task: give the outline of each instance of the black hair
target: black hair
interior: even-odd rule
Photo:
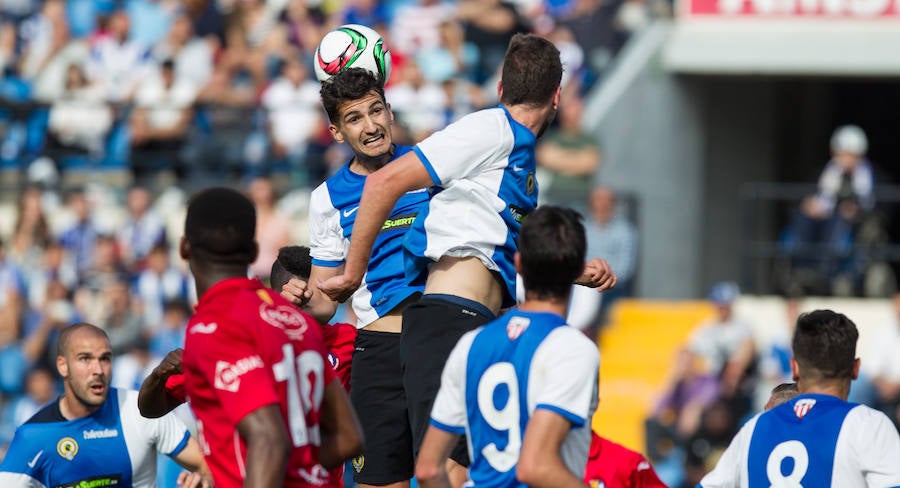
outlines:
[[[304,280],[308,280],[311,272],[311,260],[309,247],[303,246],[286,246],[279,249],[278,257],[273,264],[270,275],[270,284],[272,289],[280,292],[282,287],[291,279],[295,277]]]
[[[501,74],[502,89],[501,103],[508,105],[524,104],[534,106],[542,106],[550,103],[560,84],[563,70],[558,49],[548,40],[535,35],[519,33],[512,36],[503,62]]]
[[[254,206],[246,196],[232,189],[221,187],[216,187],[203,190],[191,197],[187,211],[184,234],[191,247],[191,255],[201,261],[223,264],[239,264],[248,265],[256,259],[257,247],[255,240],[256,214]]]
[[[359,100],[374,90],[385,104],[384,83],[383,77],[363,68],[347,68],[321,84],[320,95],[322,104],[332,124],[340,126],[340,107],[344,102]]]
[[[856,357],[856,347],[859,334],[854,323],[844,315],[830,310],[816,310],[799,316],[792,341],[793,355],[799,366],[802,377],[813,381],[844,379],[851,380]]]
[[[585,231],[580,214],[572,209],[552,206],[542,206],[526,217],[521,227],[519,238],[519,249],[523,280],[527,294],[532,294],[541,299],[562,298],[568,297],[573,281],[583,272],[586,250]]]

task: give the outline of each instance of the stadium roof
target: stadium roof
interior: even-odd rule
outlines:
[[[669,70],[689,74],[739,75],[841,76],[900,77],[900,24],[895,20],[882,19],[866,21],[834,19],[811,21],[804,19],[753,20],[745,19],[691,19],[675,23],[669,37],[663,45],[663,63]]]

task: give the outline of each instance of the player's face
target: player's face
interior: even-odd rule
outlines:
[[[72,395],[72,399],[87,407],[98,407],[106,400],[109,390],[111,371],[112,352],[109,343],[104,337],[88,333],[76,333],[69,340],[66,353],[60,366],[60,372],[65,382],[67,395]]]
[[[391,125],[393,121],[393,116],[389,107],[377,92],[372,91],[365,96],[357,100],[346,102],[340,106],[340,113],[339,124],[330,126],[331,133],[337,142],[346,142],[357,157],[369,159],[379,158],[391,153],[392,144]]]

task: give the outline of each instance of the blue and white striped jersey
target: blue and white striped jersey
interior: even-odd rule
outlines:
[[[428,191],[424,189],[407,193],[399,199],[376,239],[363,282],[352,298],[353,309],[358,319],[357,327],[362,328],[389,312],[413,294],[423,292],[424,286],[409,285],[404,277],[402,245],[404,237],[419,213],[424,209],[429,198]],[[336,267],[344,264],[348,251],[356,216],[366,179],[365,175],[353,173],[348,162],[337,172],[313,191],[310,203],[310,250],[313,266]],[[409,146],[395,146],[394,160],[411,150]]]
[[[551,313],[526,312],[514,309],[502,317],[463,336],[452,351],[442,375],[441,386],[435,400],[431,415],[431,425],[451,433],[466,434],[471,462],[469,474],[472,485],[480,487],[520,487],[515,470],[529,420],[537,409],[549,410],[567,419],[573,425],[562,446],[560,454],[568,469],[579,479],[583,477],[591,440],[591,419],[598,402],[599,353],[596,346],[579,331],[567,325],[562,317]]]
[[[703,478],[699,486],[703,488],[729,487],[752,488],[788,487],[833,488],[900,487],[900,437],[889,419],[882,413],[865,406],[847,402],[830,395],[804,394],[755,417],[745,424],[720,459],[715,469]]]
[[[174,457],[183,450],[189,439],[189,434],[184,424],[172,413],[158,419],[148,419],[141,416],[137,407],[137,391],[111,389],[105,402],[93,415],[73,420],[66,420],[61,414],[58,400],[44,408],[18,428],[4,460],[0,465],[0,486],[7,488],[74,488],[84,486],[111,486],[145,488],[155,488],[156,482],[157,452]]]
[[[407,277],[411,283],[424,283],[429,265],[444,256],[479,258],[489,270],[498,272],[506,284],[504,306],[515,305],[515,273],[513,258],[517,248],[517,239],[522,219],[536,208],[538,191],[535,175],[535,135],[526,127],[514,120],[503,106],[471,113],[424,140],[413,149],[428,171],[435,185],[434,194],[426,210],[420,214],[406,238],[404,259]]]

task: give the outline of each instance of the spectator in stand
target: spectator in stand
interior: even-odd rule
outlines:
[[[696,487],[705,474],[713,469],[739,429],[738,416],[729,402],[723,399],[718,399],[703,412],[700,425],[696,433],[687,440],[685,465],[687,477],[686,486]]]
[[[87,66],[87,73],[92,82],[99,84],[108,101],[115,103],[130,102],[141,80],[145,79],[150,70],[149,55],[147,47],[129,39],[130,27],[130,18],[125,10],[116,10],[109,18],[107,30],[98,36],[93,44]]]
[[[25,391],[24,395],[16,397],[6,404],[0,413],[0,445],[8,444],[12,440],[16,428],[24,423],[42,407],[54,399],[58,394],[58,389],[55,374],[45,368],[37,368],[29,371],[25,379]]]
[[[638,256],[638,239],[636,227],[619,211],[616,193],[607,187],[597,187],[590,194],[590,218],[586,224],[589,252],[591,256],[603,256],[619,279],[615,288],[607,291],[602,295],[598,322],[601,326],[607,322],[612,305],[620,298],[630,296],[633,292],[633,284]]]
[[[446,94],[441,86],[424,78],[415,60],[409,59],[403,67],[403,75],[400,82],[385,89],[385,98],[391,101],[391,109],[399,122],[407,127],[414,141],[420,141],[435,131],[444,127],[447,121],[445,111],[447,104]]]
[[[140,85],[136,95],[136,107],[130,119],[130,131],[135,179],[139,182],[159,171],[181,171],[180,152],[187,138],[193,114],[193,105],[197,96],[197,89],[187,80],[176,78],[173,60],[166,60],[160,66],[159,75],[150,77]]]
[[[502,0],[461,0],[458,4],[456,15],[457,19],[462,22],[465,30],[465,39],[480,47],[480,55],[478,67],[476,73],[476,82],[483,83],[494,74],[497,69],[502,63],[509,41],[515,33],[525,33],[530,32],[530,28],[525,24],[525,20],[519,14],[513,4]]]
[[[174,300],[166,303],[163,314],[161,325],[151,337],[149,344],[150,354],[157,358],[162,358],[166,356],[168,352],[179,348],[183,348],[186,326],[192,312],[191,308],[186,301]]]
[[[442,22],[439,27],[439,36],[440,44],[432,48],[421,49],[416,52],[415,59],[425,79],[434,83],[440,83],[455,77],[460,77],[470,81],[474,81],[474,73],[480,55],[478,47],[474,43],[466,41],[463,29],[460,23],[453,19],[449,19]]]
[[[790,360],[792,356],[790,342],[793,335],[794,326],[800,313],[799,300],[795,298],[787,298],[785,302],[785,314],[783,322],[775,324],[771,340],[760,348],[760,354],[757,365],[758,381],[754,402],[757,409],[765,404],[771,394],[771,390],[778,385],[792,381],[792,373],[790,367]]]
[[[255,261],[250,265],[250,273],[263,280],[267,280],[273,264],[277,257],[280,248],[290,243],[290,224],[287,218],[276,208],[276,197],[270,178],[257,178],[250,183],[248,190],[249,196],[256,210],[256,229],[255,233],[258,246],[258,254]]]
[[[188,297],[189,283],[186,274],[179,269],[171,265],[169,248],[164,241],[153,246],[146,259],[146,266],[138,275],[134,283],[133,292],[140,304],[143,315],[143,321],[152,332],[158,332],[163,324],[164,313],[166,304],[174,300],[186,301]]]
[[[81,316],[86,320],[90,320],[95,323],[101,322],[106,312],[105,303],[102,299],[103,291],[116,283],[127,280],[129,274],[119,258],[115,237],[107,235],[99,235],[95,242],[91,264],[80,273],[79,286],[75,293],[74,302]]]
[[[113,112],[103,99],[103,94],[98,85],[90,85],[80,65],[71,63],[66,71],[65,89],[61,97],[53,101],[49,115],[46,154],[63,166],[67,157],[75,155],[86,156],[97,156],[103,153],[106,138],[113,124]]]
[[[875,388],[875,398],[872,406],[882,411],[889,417],[896,427],[900,430],[900,357],[897,353],[900,347],[900,292],[892,297],[896,316],[892,322],[881,327],[874,342],[877,346],[871,355],[866,358],[869,364],[867,376],[871,376],[871,381]]]
[[[866,158],[868,143],[864,130],[855,125],[846,125],[836,129],[831,138],[832,157],[819,178],[818,193],[803,200],[786,243],[787,251],[791,254],[793,267],[801,269],[806,268],[815,272],[817,278],[831,285],[832,291],[842,294],[851,294],[855,282],[860,279],[861,271],[853,253],[856,226],[875,207],[875,181],[872,165]],[[848,279],[850,283],[851,290],[837,290]]]
[[[143,268],[145,258],[155,246],[165,242],[166,238],[165,226],[163,220],[152,208],[151,193],[147,188],[140,186],[134,186],[128,192],[126,201],[128,213],[125,225],[121,227],[116,237],[122,259],[125,265],[134,271]]]
[[[48,289],[51,283],[58,282],[66,289],[73,289],[77,284],[78,276],[74,262],[60,243],[56,241],[52,241],[45,247],[40,266],[27,271],[28,291],[28,303],[31,308],[38,308],[43,305],[48,293]]]
[[[133,300],[127,282],[119,281],[112,284],[103,290],[104,313],[101,321],[98,325],[108,334],[111,346],[115,356],[119,356],[139,346],[144,339],[144,324]]]
[[[587,81],[586,89],[607,67],[615,52],[619,49],[621,42],[621,37],[616,25],[616,17],[624,0],[575,0],[569,13],[562,18],[560,23],[569,30],[584,53],[585,65],[590,71]]]
[[[18,343],[20,336],[20,317],[24,306],[25,284],[18,267],[7,259],[1,241],[0,243],[0,396],[20,391],[22,378],[27,367],[27,362]]]
[[[703,366],[707,374],[718,379],[720,396],[727,399],[733,399],[742,393],[739,389],[747,371],[755,357],[755,348],[751,326],[748,323],[734,314],[733,306],[740,294],[739,286],[732,282],[720,282],[713,285],[708,296],[710,303],[715,307],[716,313],[712,319],[702,324],[693,332],[688,344],[688,349]]]
[[[38,13],[21,24],[19,31],[23,46],[20,65],[18,70],[21,77],[27,80],[33,80],[54,56],[69,42],[69,31],[65,11],[65,3],[61,0],[46,0]]]
[[[52,368],[55,364],[56,348],[59,332],[65,327],[76,321],[79,317],[71,302],[71,293],[60,281],[51,281],[48,285],[45,299],[39,306],[32,309],[27,315],[24,337],[21,342],[21,351],[30,367]]]
[[[51,239],[49,227],[42,206],[42,190],[35,185],[26,189],[20,196],[17,208],[18,214],[10,244],[9,257],[18,263],[24,269],[30,269],[39,265],[44,249]]]
[[[16,48],[17,40],[17,24],[9,22],[0,21],[0,72],[5,76],[15,71],[15,67],[17,56]]]
[[[392,51],[396,51],[403,55],[410,56],[421,50],[433,49],[440,45],[439,26],[444,22],[453,18],[453,5],[437,0],[417,0],[399,8],[394,17],[390,30],[391,42],[389,46]]]
[[[290,170],[300,175],[304,186],[308,185],[310,179],[306,166],[307,162],[305,157],[308,143],[324,128],[319,101],[320,84],[310,78],[306,65],[296,58],[290,57],[283,61],[281,75],[268,86],[262,95],[262,105],[268,112],[268,127],[272,148],[272,156],[277,161],[287,161]]]
[[[346,2],[343,9],[340,13],[340,24],[359,24],[367,26],[377,30],[388,24],[390,19],[389,7],[386,2],[374,0],[351,0]]]
[[[584,102],[577,93],[577,88],[569,87],[563,91],[564,97],[560,104],[558,126],[548,130],[546,134],[539,142],[536,149],[538,168],[537,176],[541,191],[541,197],[545,203],[572,207],[583,211],[591,191],[592,180],[601,162],[600,148],[595,138],[583,131],[581,124]]]
[[[66,205],[73,218],[73,224],[60,234],[60,243],[71,255],[75,261],[76,269],[80,273],[92,265],[95,245],[99,232],[92,219],[92,207],[83,189],[77,189],[70,192],[66,200]]]
[[[167,35],[182,7],[182,0],[129,0],[124,3],[130,18],[141,19],[133,25],[130,34],[130,39],[146,46],[152,46],[159,42]]]
[[[213,71],[213,57],[215,53],[215,42],[209,39],[204,39],[196,36],[190,17],[186,14],[182,14],[175,19],[165,39],[156,45],[153,51],[154,58],[160,63],[171,58],[174,64],[175,78],[189,82],[195,87],[203,87],[209,82]]]

